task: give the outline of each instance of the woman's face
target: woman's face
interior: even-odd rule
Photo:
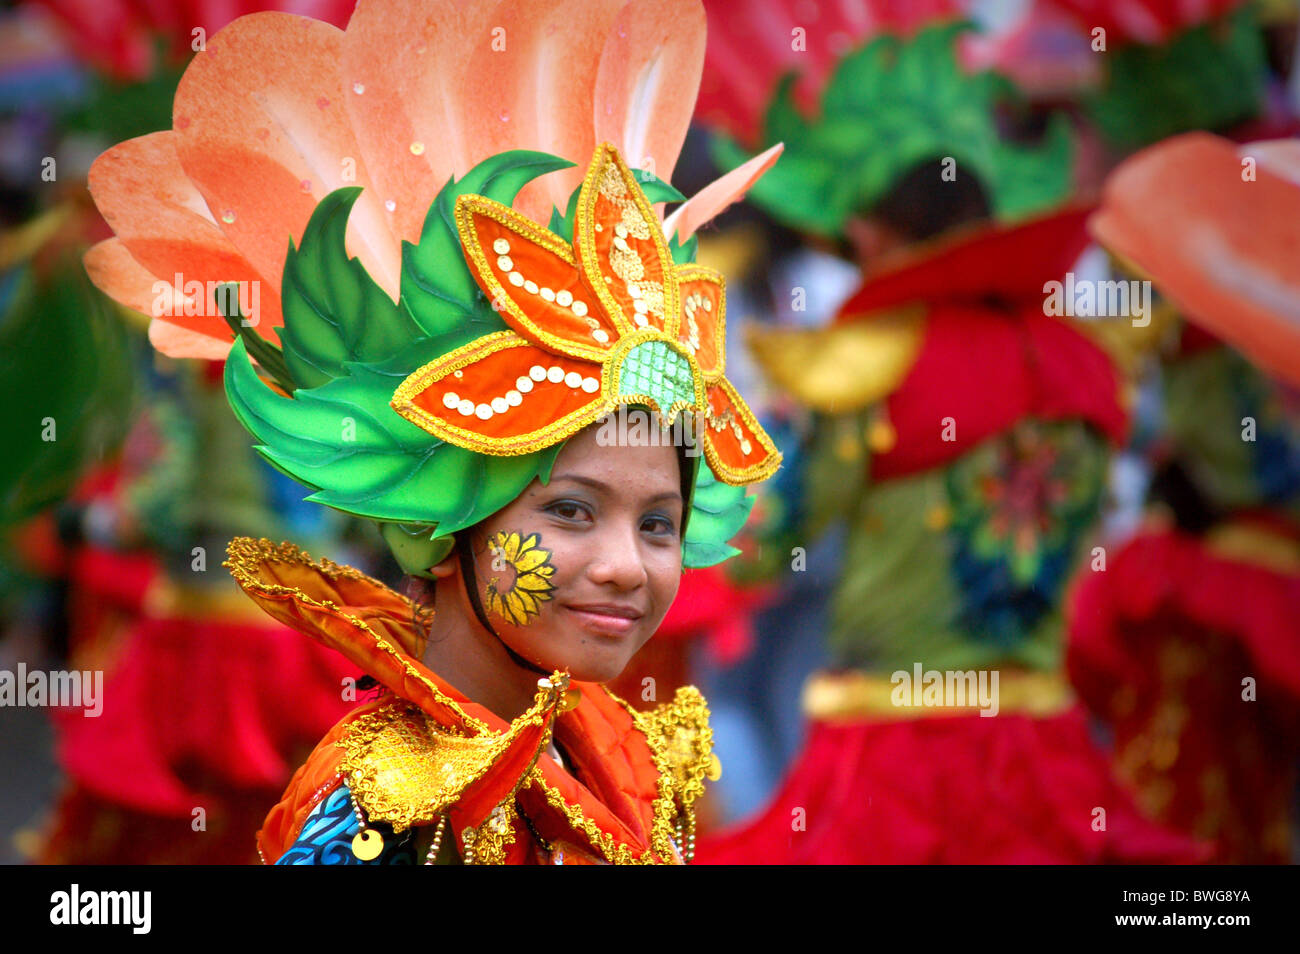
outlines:
[[[600,429],[592,426],[569,440],[558,455],[548,485],[535,480],[517,500],[476,527],[471,537],[478,596],[491,626],[511,650],[543,670],[567,669],[577,681],[603,682],[618,676],[638,649],[655,633],[676,595],[681,575],[681,531],[683,508],[677,451],[668,444],[650,446],[602,445],[597,439]]]

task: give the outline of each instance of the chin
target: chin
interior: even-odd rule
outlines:
[[[630,660],[623,659],[617,662],[609,663],[604,662],[576,665],[570,667],[570,673],[573,680],[581,682],[604,683],[614,679],[621,675]]]
[[[571,653],[547,655],[539,654],[535,664],[546,670],[567,670],[575,682],[605,683],[621,675],[634,654],[627,645],[600,647],[587,643]],[[524,658],[532,658],[528,653]]]

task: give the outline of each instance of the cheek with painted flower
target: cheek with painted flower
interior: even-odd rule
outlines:
[[[555,587],[551,580],[555,573],[555,567],[550,561],[551,551],[542,546],[539,533],[524,535],[517,531],[498,531],[489,538],[487,549],[491,559],[490,572],[485,588],[484,597],[488,613],[513,626],[527,625],[540,615],[543,603],[550,600]]]

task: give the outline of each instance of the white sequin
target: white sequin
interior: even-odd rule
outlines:
[[[556,293],[555,298],[556,303],[564,307],[569,307],[573,302],[573,295],[567,290],[562,290]]]
[[[512,406],[519,406],[522,401],[522,397],[521,390],[512,389],[506,393],[505,398],[506,402]],[[533,386],[531,380],[525,378],[520,380],[526,381],[529,389]]]
[[[510,248],[509,242],[504,238],[497,238],[493,244],[494,251],[499,255],[505,255],[509,252]]]
[[[648,321],[645,315],[641,313],[634,314],[634,320],[637,326],[641,328],[644,328],[648,326]]]
[[[547,375],[546,369],[539,365],[533,365],[529,371],[529,376],[535,381],[540,382],[546,379]]]
[[[609,334],[602,329],[598,328],[592,332],[593,339],[603,344],[609,342]]]
[[[491,405],[492,410],[498,414],[503,413],[509,409],[509,405],[505,398],[501,397],[497,397],[492,400]]]
[[[460,399],[458,395],[454,392],[447,392],[444,396],[443,400],[444,406],[448,409],[454,409],[458,406]]]
[[[539,296],[548,302],[552,302],[556,300],[556,294],[550,287],[543,287],[539,289]]]
[[[508,273],[513,270],[513,260],[507,255],[500,255],[497,260],[497,265],[500,270]]]
[[[648,309],[647,303],[639,297],[634,296],[634,310],[639,314],[645,314]]]
[[[523,285],[525,280],[520,272],[512,271],[509,275],[509,280],[512,285],[519,287]]]
[[[574,301],[572,307],[574,314],[581,318],[586,316],[588,312],[588,307],[583,301]]]
[[[747,440],[742,440],[741,445],[742,452],[746,455],[748,455],[751,453],[752,447],[751,443]]]
[[[626,226],[620,223],[615,226],[615,233],[617,237],[625,239],[628,234],[628,230]]]
[[[462,399],[458,405],[458,410],[461,415],[466,416],[470,416],[474,413],[475,407],[473,402],[467,399]]]
[[[478,418],[485,421],[491,418],[493,413],[493,409],[488,404],[482,403],[476,406],[475,413]]]
[[[616,248],[622,251],[630,251],[628,244],[624,238],[620,237],[616,237],[613,243]]]
[[[635,300],[642,299],[643,293],[639,285],[634,283],[628,285],[627,291],[630,297]]]
[[[584,392],[593,393],[599,389],[600,385],[599,380],[593,377],[585,377],[581,383],[581,387]]]
[[[706,311],[713,311],[713,304],[712,299],[705,298],[703,301],[703,305]]]
[[[515,382],[517,390],[522,393],[528,393],[533,389],[534,385],[533,380],[527,376],[520,376]]]
[[[557,366],[553,366],[547,371],[546,378],[552,383],[558,383],[564,379],[565,373],[561,367]]]
[[[575,371],[571,371],[564,375],[564,381],[567,386],[571,388],[577,388],[581,385],[582,379],[582,375]]]
[[[531,294],[536,294],[539,289],[536,283],[531,280],[525,280],[524,285],[525,291]]]

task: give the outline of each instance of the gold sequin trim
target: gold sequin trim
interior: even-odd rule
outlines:
[[[484,777],[528,728],[544,725],[554,712],[562,693],[552,688],[539,688],[533,707],[511,722],[507,731],[497,734],[463,735],[440,726],[415,704],[401,700],[355,719],[336,743],[345,753],[339,769],[357,803],[364,809],[369,819],[389,823],[397,834],[417,825],[431,824],[460,799],[466,789]],[[520,775],[504,803],[513,800],[514,794],[535,766],[536,759],[549,740],[550,731],[542,732],[527,768]],[[495,829],[499,815],[485,820],[500,847],[509,843],[504,833]]]
[[[704,265],[688,264],[675,267],[680,293],[683,285],[689,282],[708,282],[718,287],[717,315],[710,315],[707,308],[705,321],[712,323],[713,346],[716,354],[716,362],[713,368],[706,370],[701,366],[706,383],[712,383],[723,376],[725,365],[725,277]],[[696,350],[700,347],[699,334],[696,313],[701,305],[692,306],[689,294],[682,297],[681,316],[686,320],[680,330],[674,329],[674,333],[682,340],[691,342]]]
[[[630,333],[634,330],[632,321],[607,287],[595,243],[595,206],[598,198],[604,198],[622,211],[620,223],[631,235],[633,227],[645,234],[633,236],[651,241],[664,278],[663,284],[638,281],[630,277],[645,266],[634,250],[624,254],[620,248],[614,247],[609,264],[625,285],[637,284],[650,311],[652,295],[659,316],[666,329],[671,322],[675,336],[678,305],[674,268],[658,218],[617,151],[607,142],[597,147],[582,186],[576,212],[575,235],[580,254],[578,260],[588,284],[600,300],[610,318],[620,325],[620,330]]]
[[[496,221],[525,239],[560,257],[578,273],[572,247],[559,236],[503,204],[482,196],[467,194],[458,198],[455,208],[456,227],[466,254],[475,268],[482,283],[487,285],[491,300],[501,302],[507,313],[524,327],[526,334],[556,352],[600,364],[610,345],[588,344],[559,336],[549,332],[532,319],[500,281],[492,269],[473,225],[473,215],[477,213]],[[620,326],[610,318],[615,328]]]
[[[758,442],[763,453],[755,463],[739,468],[732,467],[723,462],[713,445],[712,434],[706,431],[704,443],[705,456],[715,476],[719,480],[730,485],[743,486],[766,478],[777,470],[782,460],[782,456],[743,400],[725,378],[720,378],[708,386],[719,389],[727,396],[732,407],[739,415],[743,423]],[[712,420],[717,420],[719,416],[712,414],[711,405],[707,415]]]
[[[538,346],[512,331],[501,331],[487,334],[436,359],[413,372],[395,390],[390,406],[401,416],[422,429],[462,448],[496,456],[515,456],[542,450],[575,434],[611,410],[614,405],[597,392],[591,402],[548,424],[519,436],[495,438],[458,426],[414,403],[414,398],[421,392],[454,372],[468,367],[499,351],[521,347],[541,350]]]
[[[426,687],[438,703],[448,708],[455,717],[478,732],[491,733],[486,723],[469,715],[453,700],[444,694],[433,681],[413,666],[408,655],[382,637],[363,618],[344,612],[334,601],[314,599],[299,588],[265,582],[257,577],[257,568],[263,563],[284,563],[301,565],[316,570],[331,579],[342,577],[368,583],[391,593],[411,604],[410,600],[353,568],[335,564],[328,560],[314,562],[306,552],[286,541],[278,545],[265,538],[235,537],[227,546],[228,559],[222,563],[245,590],[267,596],[288,598],[348,622],[371,638],[376,646],[396,659],[409,677]],[[421,606],[420,612],[428,612]]]
[[[693,804],[704,791],[703,782],[711,760],[712,733],[707,724],[708,712],[704,699],[696,687],[679,687],[673,701],[646,713],[639,712],[607,690],[608,695],[630,713],[635,727],[645,738],[658,773],[657,794],[652,807],[651,845],[638,856],[628,845],[619,843],[583,813],[580,806],[570,803],[555,789],[547,784],[539,770],[534,772],[531,783],[541,791],[549,804],[564,814],[572,827],[586,836],[589,842],[612,864],[642,864],[681,863],[682,859],[674,840],[678,819],[693,820]]]

